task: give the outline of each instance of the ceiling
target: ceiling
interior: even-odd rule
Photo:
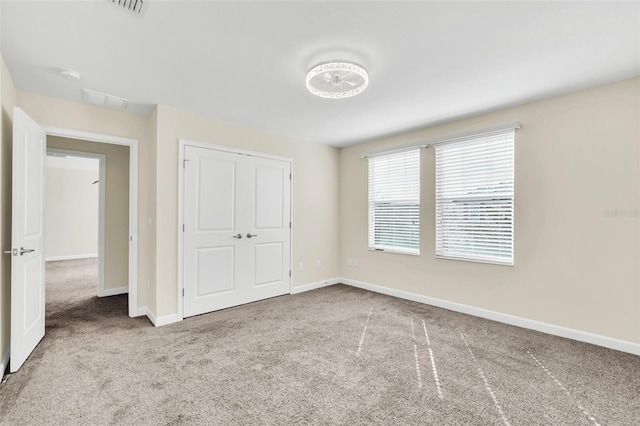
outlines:
[[[198,2],[146,0],[140,16],[122,10],[107,0],[88,2],[1,2],[1,50],[17,89],[81,101],[83,88],[130,99],[126,111],[146,114],[158,103],[242,124],[302,140],[342,146],[387,135],[640,75],[640,2],[472,2],[256,1],[202,1]],[[318,63],[337,59],[355,62],[366,67],[371,81],[365,93],[349,99],[323,99],[310,94],[305,87],[305,72]],[[61,68],[77,69],[83,76],[81,81],[64,80],[56,72]]]

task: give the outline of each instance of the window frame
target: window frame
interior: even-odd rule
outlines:
[[[420,195],[421,187],[421,146],[407,149],[378,153],[374,155],[367,156],[368,162],[367,208],[368,214],[368,250],[376,251],[417,256],[420,256],[421,222],[421,199]],[[395,244],[384,244],[376,243],[376,223],[380,223],[376,219],[376,204],[384,204],[379,200],[372,199],[375,182],[372,182],[372,176],[375,172],[371,165],[385,159],[391,160],[400,156],[407,156],[408,153],[416,156],[409,162],[405,161],[403,167],[394,167],[394,171],[401,170],[408,171],[416,179],[411,181],[414,186],[409,191],[414,192],[416,196],[405,199],[409,207],[403,206],[399,208],[409,213],[409,217],[415,217],[414,230],[408,230],[404,227],[400,227],[401,234],[407,232],[399,237],[400,240],[415,240],[415,247],[402,246]],[[396,192],[394,197],[388,198],[388,204],[403,200]],[[391,229],[398,228],[398,226],[387,222],[385,225]],[[411,238],[410,233],[417,233],[416,238]],[[406,179],[399,179],[393,183],[397,183],[402,180],[406,184]],[[388,169],[386,173],[392,173]],[[388,237],[393,238],[393,235]]]
[[[512,266],[515,262],[515,127],[488,134],[484,133],[466,137],[462,140],[436,145],[435,164],[435,257],[440,258]],[[478,174],[473,176],[474,185],[465,182],[462,176],[454,171],[447,177],[449,190],[453,193],[471,189],[475,184],[477,192],[444,197],[440,195],[446,185],[440,181],[447,172],[442,170],[442,156],[450,155],[449,160],[455,155],[454,149],[467,148],[471,147],[471,153],[466,160],[450,161],[449,167],[457,166],[459,171],[469,164],[469,158],[481,161],[484,143],[484,152],[494,155],[481,164],[475,163],[475,167],[491,167],[490,162],[500,163],[503,168],[494,167],[491,171],[505,181],[496,181],[496,177],[478,181]],[[449,217],[460,216],[461,220],[456,221],[443,219],[443,213],[446,209]],[[454,247],[443,247],[443,241],[453,241]],[[503,142],[507,148],[490,147]],[[464,223],[467,218],[475,213],[475,218]],[[466,238],[472,242],[467,245],[462,241]],[[507,155],[501,162],[500,155]],[[491,232],[482,233],[482,228]],[[494,255],[486,254],[494,250]],[[509,226],[503,226],[503,220]],[[503,252],[508,254],[506,256],[499,254]],[[453,229],[446,231],[446,226]]]

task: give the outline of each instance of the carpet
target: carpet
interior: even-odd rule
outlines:
[[[147,319],[127,317],[127,295],[96,298],[95,261],[48,262],[46,336],[21,369],[0,385],[0,423],[9,425],[46,424],[96,424],[333,425],[337,424],[360,425],[635,425],[640,424],[640,357],[341,285],[266,300],[187,319],[181,322],[154,329]]]

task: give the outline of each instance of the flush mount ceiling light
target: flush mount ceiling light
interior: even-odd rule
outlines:
[[[346,62],[330,62],[317,65],[308,72],[306,78],[306,85],[308,90],[315,95],[326,98],[345,98],[357,95],[365,90],[368,84],[368,75],[365,69],[358,65]]]
[[[114,4],[124,9],[137,14],[140,14],[143,6],[143,0],[111,0],[113,4]]]

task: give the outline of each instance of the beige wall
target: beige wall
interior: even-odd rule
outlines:
[[[12,150],[12,122],[13,108],[16,103],[16,91],[4,61],[0,55],[0,101],[1,105],[0,116],[0,245],[0,251],[10,250],[11,246],[11,172]],[[11,277],[10,272],[11,260],[10,256],[0,254],[0,361],[4,361],[4,356],[8,354],[10,333],[10,295]]]
[[[91,142],[75,139],[70,139],[52,136],[47,136],[47,147],[101,154],[105,154],[105,242],[104,265],[104,290],[124,287],[128,287],[129,246],[129,147],[118,145]]]
[[[46,259],[85,256],[83,255],[98,256],[98,246],[99,184],[93,184],[99,177],[99,171],[68,169],[53,167],[47,167],[46,174],[45,255]]]
[[[336,277],[338,273],[338,189],[339,176],[338,163],[339,154],[336,148],[293,140],[236,124],[194,114],[159,105],[157,122],[157,221],[156,264],[157,289],[157,316],[163,316],[177,313],[178,181],[178,138],[186,138],[191,140],[255,151],[294,159],[293,221],[294,225],[293,244],[293,281],[296,286]],[[304,263],[304,271],[298,271],[297,266],[300,261]],[[320,269],[315,266],[318,259],[321,263]]]
[[[155,167],[152,161],[152,146],[156,143],[152,140],[151,117],[133,114],[66,100],[59,99],[28,92],[17,91],[17,104],[38,123],[42,125],[137,139],[139,152],[138,159],[139,174],[138,195],[138,305],[142,307],[147,305],[148,287],[155,285],[151,280],[152,273],[155,268],[153,253],[148,250],[152,232],[147,223],[147,217],[155,214],[155,207],[151,205],[148,190],[150,184],[147,179],[154,173]]]
[[[340,157],[340,252],[341,276],[352,279],[628,341],[640,343],[640,237],[639,216],[640,79],[634,79],[507,109],[342,149]],[[520,120],[524,126],[516,132],[515,185],[515,266],[510,267],[435,258],[434,195],[434,148],[423,149],[421,167],[421,256],[413,256],[367,251],[367,161],[359,157],[363,153],[480,129]],[[346,267],[346,257],[359,258],[359,267]],[[629,213],[623,217],[612,217],[607,213],[617,209]]]

